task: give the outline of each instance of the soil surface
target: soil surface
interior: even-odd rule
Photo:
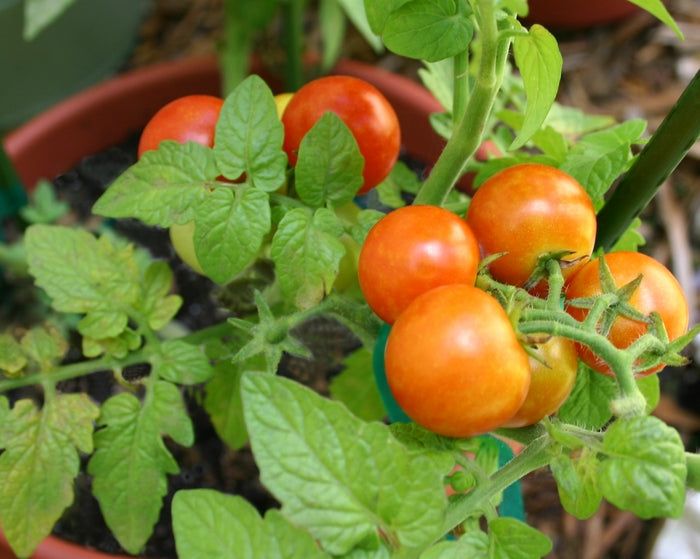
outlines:
[[[556,31],[565,63],[559,101],[591,113],[610,114],[620,119],[647,118],[652,132],[675,102],[682,89],[700,67],[700,3],[695,0],[667,0],[666,5],[682,27],[687,39],[681,44],[670,31],[644,12],[609,26],[572,32]],[[527,475],[522,484],[528,522],[551,537],[555,546],[548,559],[646,558],[661,522],[641,520],[606,503],[592,518],[581,522],[562,510],[551,475],[546,470]],[[700,203],[700,147],[696,144],[644,215],[644,233],[648,244],[642,249],[668,265],[679,279],[688,296],[697,323],[698,251],[700,247],[700,221],[695,217]],[[221,36],[222,0],[154,0],[153,11],[144,23],[140,40],[124,71],[182,57],[215,52]],[[171,489],[208,485],[243,495],[262,510],[277,504],[258,481],[256,467],[248,450],[235,451],[222,447],[192,394],[192,412],[197,421],[197,438],[200,443],[195,449],[171,448],[182,467],[182,474],[171,478]],[[210,296],[212,286],[182,265],[169,247],[165,232],[123,220],[116,228],[172,262],[176,275],[176,281],[187,302],[180,319],[194,330],[206,323],[216,305]],[[662,374],[663,398],[656,414],[679,429],[690,450],[697,450],[700,430],[700,372],[694,363],[681,369],[668,369]],[[77,212],[87,217],[92,200],[111,179],[134,160],[135,140],[84,160],[75,171],[57,179],[56,184],[63,197],[72,201]],[[308,327],[309,343],[317,343],[318,354],[335,356],[313,362],[284,361],[285,373],[323,391],[328,378],[338,370],[338,356],[352,348],[355,341],[343,336],[333,324],[319,323]],[[103,524],[98,507],[89,493],[90,478],[81,475],[77,484],[79,501],[56,527],[57,534],[112,552],[122,552]],[[416,65],[387,53],[375,54],[356,33],[350,32],[342,55],[364,60],[417,79]],[[166,501],[162,519],[146,552],[150,557],[175,558]],[[90,390],[102,400],[109,395],[108,378],[90,376]],[[275,48],[274,37],[265,37],[265,47]]]

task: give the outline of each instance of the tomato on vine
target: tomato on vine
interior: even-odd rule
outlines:
[[[639,285],[626,302],[646,316],[654,312],[659,313],[670,342],[687,332],[689,319],[689,309],[682,288],[671,272],[659,262],[651,257],[642,253],[627,251],[621,251],[604,255],[605,262],[617,287],[621,288],[641,275],[642,279]],[[587,263],[573,276],[566,292],[567,300],[596,296],[603,292],[600,276],[600,257]],[[612,323],[609,332],[603,332],[617,348],[626,348],[648,332],[649,323],[618,315]],[[593,369],[606,375],[613,376],[611,368],[585,345],[577,344],[578,353],[582,360]],[[567,310],[571,316],[582,322],[588,314],[588,309],[567,304]],[[655,373],[663,369],[663,364],[635,373],[639,377]]]
[[[387,323],[392,324],[403,310],[418,296],[435,287],[455,283],[471,284],[475,282],[480,256],[477,241],[466,222],[453,212],[437,206],[427,205],[408,205],[393,211],[380,219],[370,230],[361,249],[358,266],[359,283],[366,300],[374,312]]]
[[[571,176],[556,168],[540,164],[529,163],[516,165],[499,171],[484,182],[477,190],[468,209],[467,220],[477,238],[485,256],[502,255],[490,263],[490,270],[494,278],[505,283],[522,287],[527,285],[536,269],[540,258],[549,255],[559,255],[565,280],[589,258],[594,246],[596,231],[596,214],[590,198],[583,187]]]
[[[299,147],[304,136],[326,112],[332,111],[346,124],[352,133],[364,158],[363,176],[365,181],[357,193],[365,193],[385,179],[398,159],[401,139],[398,118],[392,106],[380,91],[370,84],[361,79],[349,76],[326,76],[307,83],[295,93],[286,106],[282,118],[285,130],[284,149],[292,166],[296,164]]]
[[[528,356],[520,344],[506,312],[496,299],[484,291],[471,285],[455,284],[435,288],[416,298],[397,319],[389,334],[385,352],[386,377],[392,394],[400,406],[414,422],[438,434],[454,437],[468,437],[488,432],[504,424],[516,413],[524,401],[530,384],[531,374]]]
[[[575,382],[578,369],[578,357],[575,343],[571,340],[561,337],[551,337],[542,344],[538,344],[534,350],[536,355],[529,357],[532,377],[530,386],[525,400],[515,415],[504,424],[505,427],[522,427],[534,424],[546,417],[555,413],[570,394]]]
[[[138,158],[146,151],[157,149],[162,140],[171,140],[183,143],[191,141],[211,147],[213,147],[216,125],[224,100],[218,97],[209,95],[197,94],[180,97],[166,104],[154,114],[143,129],[138,146]]]

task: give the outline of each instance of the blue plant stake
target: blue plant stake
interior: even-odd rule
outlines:
[[[383,324],[376,342],[373,358],[373,365],[375,380],[390,421],[394,423],[410,423],[411,419],[406,414],[396,401],[390,391],[384,367],[384,351],[391,327],[387,324]],[[524,504],[519,480],[504,490],[503,500],[499,508],[501,516],[515,518],[525,522]],[[499,438],[484,435],[491,438],[497,442],[499,451],[499,468],[515,457],[510,447]]]

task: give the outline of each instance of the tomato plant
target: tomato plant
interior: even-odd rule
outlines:
[[[434,432],[453,437],[465,437],[485,433],[502,425],[516,413],[525,399],[531,378],[528,356],[520,344],[503,308],[492,296],[471,285],[454,284],[435,288],[415,299],[396,320],[389,335],[385,352],[385,364],[387,380],[392,393],[399,405],[413,421]]]
[[[174,224],[169,228],[169,236],[174,249],[179,258],[195,271],[204,276],[205,274],[200,264],[195,252],[194,239],[194,230],[195,224],[193,220],[182,225]]]
[[[379,220],[368,233],[360,253],[358,271],[360,286],[367,302],[377,315],[389,324],[393,323],[410,302],[419,295],[437,286],[453,283],[474,284],[480,256],[476,239],[464,220],[448,210],[434,206],[422,205],[411,205],[394,210]]]
[[[307,83],[297,91],[287,105],[282,118],[285,129],[284,149],[292,166],[296,164],[298,150],[302,139],[324,113],[330,111],[336,114],[348,127],[352,133],[364,158],[363,178],[364,182],[357,193],[365,193],[377,185],[386,178],[398,159],[400,144],[400,131],[398,119],[392,106],[374,86],[363,80],[349,76],[327,76]]]
[[[631,294],[625,294],[626,302],[636,310],[644,315],[658,313],[662,321],[669,339],[673,340],[684,334],[688,328],[689,314],[688,305],[681,287],[676,279],[667,268],[650,256],[637,252],[621,251],[604,255],[605,260],[615,287],[622,288],[641,276],[641,282]],[[604,291],[605,277],[601,282],[600,257],[584,265],[572,278],[565,295],[571,304],[567,305],[568,312],[577,320],[585,320],[589,312],[587,308],[577,307],[572,300],[600,295]],[[611,324],[602,324],[603,332],[617,348],[625,348],[630,346],[649,330],[649,322],[621,315],[615,317]],[[595,370],[612,376],[611,368],[585,345],[578,344],[578,351],[582,360]],[[645,376],[659,371],[664,367],[660,366],[636,372],[637,376]]]
[[[477,190],[470,204],[466,220],[474,232],[485,256],[501,255],[490,263],[490,271],[497,280],[523,287],[531,278],[537,267],[539,259],[548,255],[558,255],[561,261],[565,278],[570,276],[590,255],[594,247],[596,231],[596,217],[593,205],[586,191],[573,177],[553,167],[535,163],[529,163],[512,166],[498,172],[485,181]]]
[[[139,157],[146,151],[155,150],[162,140],[172,140],[181,143],[192,141],[209,147],[213,146],[216,123],[224,100],[216,96],[196,94],[184,96],[174,100],[165,105],[154,114],[144,128],[139,141],[138,152]]]
[[[525,400],[514,416],[505,423],[505,427],[521,427],[531,425],[556,412],[569,395],[574,385],[578,368],[578,357],[575,343],[567,338],[559,337],[551,337],[534,348],[535,355],[529,357],[532,378]]]

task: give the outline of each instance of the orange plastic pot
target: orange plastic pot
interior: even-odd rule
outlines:
[[[113,78],[74,96],[34,118],[7,136],[4,143],[7,152],[24,184],[31,188],[41,178],[51,179],[70,170],[84,157],[118,144],[140,130],[151,116],[165,103],[180,96],[195,93],[220,94],[221,83],[217,58],[208,56],[192,58],[141,69]],[[425,162],[433,162],[444,145],[444,141],[431,129],[429,114],[441,110],[441,106],[427,90],[407,78],[359,62],[341,61],[333,72],[359,77],[375,85],[388,99],[396,110],[402,130],[403,148],[408,155]],[[116,557],[73,545],[50,535],[38,548],[31,559],[107,559]],[[0,534],[0,559],[16,559],[4,537]]]
[[[527,23],[538,23],[552,30],[580,30],[602,25],[612,24],[633,15],[642,9],[627,0],[598,0],[576,1],[550,0],[529,0],[529,13]]]

